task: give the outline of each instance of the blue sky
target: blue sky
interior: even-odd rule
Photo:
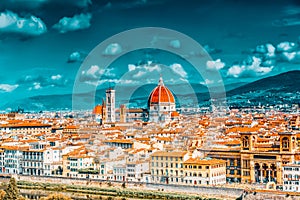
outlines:
[[[219,70],[225,84],[240,82],[250,82],[265,77],[292,70],[299,69],[300,57],[300,4],[296,1],[288,0],[276,1],[208,0],[166,1],[156,0],[130,0],[125,2],[120,0],[105,1],[87,0],[67,0],[63,1],[55,0],[2,0],[0,4],[0,64],[2,73],[0,75],[0,96],[2,100],[2,104],[30,96],[52,94],[72,93],[74,81],[83,60],[97,45],[109,37],[125,30],[142,27],[162,27],[172,29],[183,33],[194,39],[204,47],[213,59],[204,66],[208,70]],[[157,83],[159,74],[164,73],[166,84],[178,84],[186,82],[213,85],[213,81],[196,76],[191,66],[184,59],[172,54],[155,50],[143,50],[123,55],[104,71],[99,62],[90,66],[89,70],[81,72],[85,84],[101,84],[109,82],[121,83],[117,81],[122,73],[130,72],[134,78],[120,84],[134,84]],[[125,48],[113,43],[107,46],[106,53],[115,56]],[[173,40],[169,43],[175,48],[181,48],[181,41]],[[167,69],[166,74],[161,68]]]

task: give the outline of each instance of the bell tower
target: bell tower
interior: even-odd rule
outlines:
[[[123,103],[120,107],[120,121],[121,123],[125,123],[126,121],[126,114],[127,116],[126,111],[126,107]]]
[[[115,121],[115,90],[112,89],[112,88],[108,88],[110,89],[106,90],[106,120],[107,122],[111,122],[114,123]]]

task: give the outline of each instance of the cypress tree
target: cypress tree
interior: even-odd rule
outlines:
[[[5,194],[6,193],[3,199],[4,200],[17,200],[19,197],[19,192],[15,178],[11,177],[11,178],[7,187],[5,190]]]

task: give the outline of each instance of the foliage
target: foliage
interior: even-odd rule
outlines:
[[[122,188],[126,188],[126,183],[124,181],[122,184]]]
[[[71,198],[62,194],[52,194],[46,197],[41,198],[40,200],[71,200]]]
[[[35,182],[18,181],[18,186],[23,189],[43,190],[59,192],[60,191],[64,191],[72,193],[78,193],[92,195],[97,195],[97,199],[105,199],[105,200],[109,199],[122,200],[128,198],[151,199],[158,199],[181,200],[218,200],[215,198],[208,198],[201,196],[197,195],[185,194],[180,194],[164,192],[160,188],[160,191],[134,190],[136,189],[125,188],[121,189],[116,187],[111,187],[114,185],[109,181],[105,183],[110,187],[102,187],[79,185],[70,185],[54,183],[39,183]],[[64,199],[48,199],[48,197],[45,197],[40,200],[66,200]],[[126,187],[126,182],[123,182],[121,186],[122,188],[124,183]],[[67,199],[71,199],[68,196]]]
[[[4,198],[5,194],[6,194],[4,190],[0,190],[0,199],[2,200]]]
[[[7,187],[5,190],[5,194],[6,193],[3,199],[4,200],[15,200],[19,198],[19,192],[15,178],[11,177],[11,178]]]
[[[79,169],[78,172],[80,174],[99,174],[99,170],[95,170],[92,168],[86,168],[82,169]]]

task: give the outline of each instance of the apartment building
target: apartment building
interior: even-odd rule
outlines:
[[[187,185],[219,185],[226,184],[226,161],[223,160],[213,159],[206,158],[206,159],[195,158],[191,158],[183,162],[183,166],[184,174],[183,183]]]
[[[300,192],[300,163],[298,162],[293,162],[295,163],[290,163],[283,166],[282,171],[283,185],[283,189],[284,191],[295,192]]]
[[[126,165],[126,181],[137,182],[141,182],[143,178],[143,175],[149,172],[149,160],[137,160],[139,161],[127,162]]]
[[[6,146],[1,148],[5,149],[4,150],[4,163],[3,172],[7,173],[8,174],[22,174],[22,164],[21,166],[22,154],[23,148],[16,146]]]
[[[44,149],[26,149],[21,152],[22,154],[21,165],[22,163],[22,173],[25,175],[30,175],[37,176],[44,175]]]
[[[51,131],[51,125],[49,124],[43,124],[39,122],[21,121],[16,121],[18,122],[13,122],[6,124],[1,124],[0,127],[0,132],[2,132],[17,135],[22,134],[26,135],[27,134],[36,134],[40,133],[49,134]]]
[[[183,183],[184,181],[184,173],[183,162],[188,159],[189,155],[189,153],[185,151],[175,151],[171,152],[161,151],[156,151],[158,152],[154,152],[151,156],[150,163],[151,161],[150,168],[151,175],[152,181],[153,183],[174,184]]]

